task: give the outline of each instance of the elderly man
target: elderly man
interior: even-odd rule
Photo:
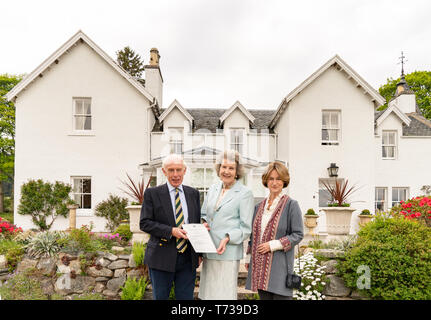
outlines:
[[[144,200],[141,211],[140,226],[141,230],[151,235],[146,249],[144,263],[148,265],[153,291],[153,300],[168,300],[173,282],[175,286],[175,293],[176,299],[187,300],[192,300],[195,285],[196,269],[199,265],[200,260],[198,255],[193,249],[187,238],[186,232],[182,228],[183,223],[200,223],[200,201],[199,192],[195,189],[182,184],[184,175],[186,171],[186,166],[181,156],[177,155],[169,155],[163,162],[162,170],[169,181],[165,184],[147,189],[144,194]]]

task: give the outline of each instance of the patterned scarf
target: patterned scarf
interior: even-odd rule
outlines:
[[[273,253],[269,252],[264,255],[257,253],[257,249],[258,245],[275,239],[276,233],[281,215],[282,212],[289,198],[287,195],[283,195],[280,199],[278,204],[273,213],[263,233],[262,240],[261,237],[261,223],[267,199],[264,200],[259,207],[253,224],[253,228],[252,232],[253,236],[252,242],[251,263],[252,272],[251,287],[251,291],[263,290],[267,290],[272,263]]]

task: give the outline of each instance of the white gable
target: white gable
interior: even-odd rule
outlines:
[[[220,118],[220,122],[222,125],[224,121],[237,109],[238,109],[244,114],[247,119],[253,123],[255,119],[255,117],[238,101],[236,101]]]
[[[86,43],[110,65],[118,72],[134,87],[147,98],[150,102],[154,102],[154,97],[136,80],[113,60],[85,34],[80,30],[33,71],[14,87],[6,96],[9,101],[16,98],[22,90],[25,90],[27,86],[38,79],[38,77],[42,77],[44,72],[50,68],[54,63],[57,64],[63,55],[68,53],[76,45],[78,41],[82,41]]]

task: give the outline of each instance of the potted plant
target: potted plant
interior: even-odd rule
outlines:
[[[359,225],[362,226],[363,226],[372,220],[372,216],[369,210],[367,209],[365,209],[361,211],[361,212],[358,216],[360,219]]]
[[[309,230],[308,234],[310,235],[314,235],[314,229],[317,225],[317,218],[319,217],[312,208],[308,209],[305,215],[304,214],[305,220],[305,224],[306,226]]]
[[[143,177],[138,183],[135,183],[127,173],[126,174],[128,178],[128,182],[121,181],[129,190],[121,190],[124,192],[135,200],[130,205],[126,207],[129,213],[129,218],[130,230],[133,234],[132,239],[132,244],[138,241],[145,243],[150,239],[148,234],[140,230],[140,216],[142,204],[144,200],[144,193],[146,188],[148,188],[151,182],[154,177],[152,175],[149,179],[148,183],[145,185]]]
[[[351,220],[351,215],[356,209],[350,207],[350,203],[347,202],[348,197],[357,190],[354,186],[348,188],[348,180],[344,181],[337,179],[335,181],[335,186],[323,182],[324,186],[330,194],[332,198],[332,202],[327,205],[329,206],[321,209],[325,212],[327,229],[328,235],[348,235],[350,230]]]

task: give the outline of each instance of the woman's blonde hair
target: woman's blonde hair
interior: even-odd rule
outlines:
[[[265,187],[268,187],[267,182],[268,184],[269,176],[273,170],[276,170],[284,184],[283,183],[283,188],[286,188],[289,184],[290,180],[290,176],[287,167],[282,164],[281,162],[276,161],[269,163],[268,167],[262,175],[262,182]]]
[[[218,155],[216,159],[215,165],[215,169],[217,174],[217,176],[219,176],[221,164],[223,163],[223,160],[227,160],[230,162],[235,162],[236,164],[236,172],[235,179],[237,180],[241,179],[244,175],[245,171],[241,155],[237,151],[233,150],[226,150]]]

